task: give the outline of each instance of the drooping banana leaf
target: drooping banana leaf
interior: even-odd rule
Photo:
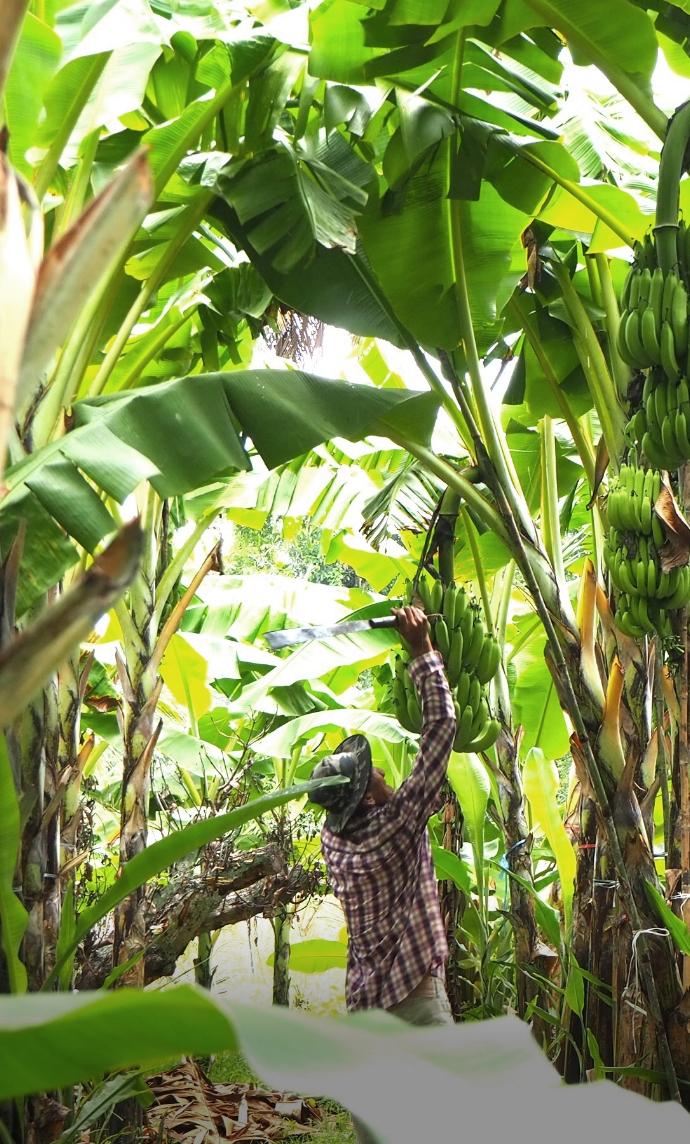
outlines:
[[[455,1139],[458,1103],[463,1107],[463,1124],[483,1124],[488,1106],[492,1108],[492,1134],[526,1144],[535,1109],[558,1126],[562,1144],[579,1144],[583,1123],[614,1123],[630,1144],[645,1144],[649,1139],[682,1137],[687,1113],[675,1102],[655,1103],[612,1084],[565,1085],[539,1048],[526,1024],[511,1016],[435,1029],[416,1029],[383,1012],[366,1012],[346,1018],[319,1018],[277,1007],[260,1008],[213,996],[193,986],[153,991],[122,990],[31,995],[0,1000],[0,1099],[6,1100],[40,1090],[58,1089],[134,1065],[154,1067],[181,1054],[201,1056],[239,1048],[263,1080],[279,1090],[331,1097],[356,1114],[386,1144],[415,1144],[424,1139]]]
[[[29,533],[44,509],[50,515],[46,531],[47,550],[42,552],[40,578],[29,568],[17,609],[24,611],[40,591],[55,583],[76,558],[75,550],[54,527],[53,520],[89,549],[117,526],[82,472],[119,503],[147,476],[161,496],[181,495],[251,465],[238,433],[248,436],[268,467],[273,468],[336,436],[356,439],[368,434],[385,435],[390,427],[428,443],[436,416],[437,402],[433,395],[405,390],[380,389],[321,378],[297,371],[252,370],[187,377],[152,387],[84,400],[73,407],[74,429],[13,467],[5,476],[9,492],[0,504],[0,542],[9,543],[22,519],[27,519],[27,553],[43,543]]]

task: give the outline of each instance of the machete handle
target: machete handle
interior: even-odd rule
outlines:
[[[398,628],[398,622],[396,616],[373,617],[369,622],[372,629],[391,628]],[[433,622],[438,619],[442,618],[441,614],[434,613],[427,616],[428,622]]]
[[[391,628],[397,628],[398,624],[397,617],[392,615],[388,616],[372,618],[369,622],[372,629]]]

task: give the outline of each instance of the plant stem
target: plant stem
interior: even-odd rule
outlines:
[[[452,260],[456,302],[461,336],[474,404],[486,449],[511,506],[525,533],[532,540],[535,536],[534,526],[506,443],[499,431],[492,411],[483,377],[475,336],[465,268],[462,227],[462,202],[456,198],[449,198],[450,251]],[[462,27],[457,34],[451,83],[451,102],[456,106],[460,95],[465,36],[465,31]],[[447,181],[450,188],[450,140],[446,140],[449,161]]]
[[[74,176],[62,209],[55,237],[59,237],[67,231],[81,212],[89,186],[95,157],[100,137],[101,131],[100,127],[92,131],[83,139],[79,149],[79,158]]]
[[[630,369],[620,356],[617,343],[620,320],[619,308],[610,268],[609,257],[604,253],[596,253],[594,257],[601,287],[603,308],[605,309],[608,334],[608,346],[613,375],[618,392],[621,397],[625,398],[632,374]]]
[[[684,167],[685,152],[690,134],[690,101],[679,108],[671,119],[661,157],[657,190],[656,217],[654,231],[658,264],[666,276],[677,263],[677,240],[680,182]]]
[[[525,334],[545,376],[572,436],[592,491],[594,490],[595,454],[590,442],[586,438],[576,417],[573,413],[566,396],[558,380],[536,329],[525,308],[514,294],[508,305],[519,318]]]
[[[595,256],[585,254],[585,263],[592,300],[594,304],[600,308],[603,308],[603,301],[600,282],[596,272],[596,267],[593,260]]]
[[[460,493],[468,506],[474,510],[487,525],[507,546],[513,555],[517,557],[517,550],[503,520],[494,507],[469,481],[434,453],[398,432],[394,434],[389,428],[388,436],[417,459],[446,484]],[[561,616],[560,594],[552,570],[544,553],[534,544],[530,543],[528,559],[532,562],[533,572],[555,615]],[[498,486],[496,495],[504,501],[505,497],[502,489]],[[577,638],[577,627],[570,627],[571,636]],[[520,551],[525,551],[521,540]]]
[[[660,780],[663,812],[665,865],[668,869],[671,852],[671,830],[668,779],[668,763],[666,749],[666,740],[664,728],[664,698],[662,681],[663,663],[663,650],[660,641],[657,637],[655,649],[654,695],[657,730],[657,774]]]
[[[501,519],[495,509],[481,492],[450,465],[431,450],[413,441],[397,431],[388,430],[389,436],[401,447],[417,458],[428,470],[436,474],[446,485],[459,493],[462,498],[501,539],[508,544],[508,536]]]
[[[505,491],[512,508],[526,536],[532,540],[535,536],[534,525],[517,478],[507,446],[501,439],[493,414],[484,382],[475,338],[464,263],[461,222],[461,204],[459,200],[450,200],[451,232],[451,244],[454,267],[455,289],[462,340],[473,399],[477,414],[484,444],[497,475]]]
[[[545,414],[541,426],[542,486],[542,526],[545,547],[552,565],[561,596],[563,611],[574,625],[576,622],[568,591],[563,560],[558,502],[556,445],[552,418]]]
[[[473,523],[464,505],[460,511],[467,535],[475,568],[476,577],[478,582],[484,610],[487,629],[490,633],[494,631],[494,626],[487,582],[477,541],[477,534]]]
[[[550,264],[562,290],[564,301],[577,335],[575,342],[602,428],[611,464],[616,468],[623,444],[624,415],[600,345],[583,303],[573,284],[567,267],[554,259]]]
[[[139,294],[130,308],[89,389],[89,397],[101,394],[114,368],[118,361],[135,325],[163,280],[178,253],[198,224],[214,196],[213,192],[209,191],[202,194],[187,209],[180,220],[174,237],[167,244],[162,255],[151,274],[142,287]]]
[[[191,303],[188,308],[181,312],[169,323],[162,321],[156,337],[147,344],[146,353],[135,354],[134,350],[126,355],[123,365],[130,366],[119,375],[116,384],[109,387],[108,392],[119,392],[134,388],[147,365],[160,354],[167,343],[191,319],[201,304],[198,300]]]
[[[518,555],[517,562],[545,629],[549,648],[565,700],[566,709],[569,715],[586,765],[588,777],[601,813],[610,854],[617,876],[620,897],[634,934],[639,958],[641,977],[653,1022],[663,1068],[672,1100],[681,1102],[678,1082],[661,1011],[646,935],[632,890],[608,798],[575,692],[566,660],[552,620],[525,549],[517,524],[510,511],[510,507],[498,488],[497,500],[511,537],[511,546]]]
[[[184,566],[196,547],[204,533],[211,525],[218,515],[219,509],[213,508],[202,515],[193,531],[169,563],[156,588],[156,602],[154,612],[153,621],[156,631],[160,623],[160,619],[171,591],[182,572]]]
[[[93,56],[91,66],[81,85],[74,101],[70,106],[50,147],[38,169],[34,185],[38,200],[42,200],[50,186],[57,170],[61,156],[85,106],[110,57],[111,52],[104,52]]]
[[[593,213],[621,239],[623,244],[632,248],[635,242],[635,236],[610,212],[598,203],[578,184],[560,176],[558,172],[525,148],[520,152],[523,158],[545,174]]]
[[[509,683],[506,670],[506,657],[505,652],[507,625],[509,616],[516,565],[516,561],[512,559],[503,571],[496,610],[495,633],[502,651],[499,669],[494,681],[494,692],[499,709],[499,713],[502,721],[508,729],[512,726],[512,718]],[[496,595],[497,576],[495,581],[494,596]]]
[[[471,438],[466,424],[459,409],[430,365],[421,348],[411,333],[399,320],[377,280],[360,258],[353,256],[352,262],[360,277],[385,314],[398,331],[405,347],[412,355],[420,371],[431,388],[437,395],[441,404],[451,418],[457,429],[461,440],[472,455]]]

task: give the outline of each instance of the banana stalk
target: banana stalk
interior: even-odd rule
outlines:
[[[478,546],[476,529],[464,505],[460,511],[470,547],[483,606],[486,626],[489,632],[494,632],[491,603],[488,592],[488,587],[480,552]]]
[[[614,467],[622,451],[625,420],[616,389],[609,373],[604,355],[583,303],[573,284],[567,266],[554,259],[550,264],[561,288],[565,305],[576,332],[575,343],[602,428],[609,456]]]
[[[552,566],[560,597],[561,613],[571,628],[577,626],[566,582],[562,551],[560,522],[558,509],[557,464],[555,438],[552,417],[545,415],[541,423],[541,469],[542,483],[541,506],[541,521],[544,545]]]
[[[603,307],[606,313],[606,321],[608,332],[608,347],[611,363],[612,374],[619,394],[622,398],[626,397],[629,383],[631,378],[631,369],[622,359],[618,350],[618,341],[620,321],[620,313],[608,257],[605,253],[596,253],[594,258],[601,288]]]
[[[685,153],[690,133],[690,104],[686,103],[678,109],[669,123],[668,131],[662,152],[657,189],[657,205],[654,231],[658,263],[665,277],[670,273],[677,261],[677,242],[680,182],[685,162]]]

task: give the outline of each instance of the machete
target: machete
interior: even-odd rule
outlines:
[[[276,650],[299,643],[362,631],[397,627],[397,618],[393,615],[346,622],[331,626],[318,627],[290,628],[264,633],[264,638],[272,650]]]
[[[332,626],[316,627],[290,628],[264,633],[264,638],[272,650],[276,650],[299,643],[329,638],[335,636],[370,630],[397,628],[398,624],[397,617],[391,615],[381,617],[343,622]],[[430,621],[438,618],[435,614],[427,617]]]

